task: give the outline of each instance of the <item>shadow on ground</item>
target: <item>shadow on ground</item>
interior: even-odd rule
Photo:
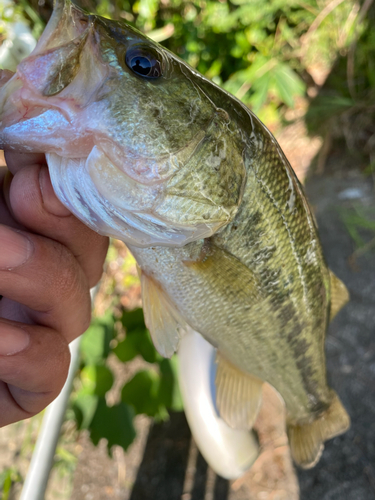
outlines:
[[[184,413],[174,413],[168,422],[154,424],[149,433],[143,457],[132,492],[130,500],[174,500],[178,499],[187,500],[202,500],[209,494],[211,500],[228,500],[229,482],[209,472],[208,466],[191,441],[191,434]]]

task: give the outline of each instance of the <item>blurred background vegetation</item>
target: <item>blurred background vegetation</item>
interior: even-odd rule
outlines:
[[[76,2],[83,8],[109,18],[123,20],[133,25],[175,53],[207,77],[233,94],[249,106],[275,134],[286,125],[302,119],[310,136],[321,136],[322,147],[315,162],[318,170],[323,171],[329,152],[336,147],[344,148],[366,175],[375,176],[375,4],[372,0],[81,0]],[[97,318],[83,339],[80,374],[76,381],[68,417],[75,421],[78,429],[87,429],[95,445],[103,437],[107,439],[109,452],[113,443],[127,448],[134,438],[133,416],[144,414],[160,419],[168,418],[168,411],[181,409],[182,405],[177,386],[175,360],[164,360],[156,353],[144,324],[141,310],[129,311],[134,305],[139,305],[139,285],[132,257],[119,242],[111,246],[107,266],[107,274],[102,283],[97,310]],[[14,25],[20,22],[29,27],[31,36],[38,39],[51,13],[52,3],[48,0],[3,0],[0,6],[0,40],[3,50],[16,37]],[[118,362],[127,363],[138,359],[143,361],[128,372],[126,383],[117,384]],[[10,482],[20,480],[17,471],[11,469],[0,477],[0,487],[9,489]],[[350,231],[360,247],[361,243],[356,230],[366,218],[360,216],[360,222],[351,222]],[[27,47],[14,44],[21,58]],[[18,55],[12,52],[13,63],[15,67]],[[375,230],[371,221],[371,231]]]

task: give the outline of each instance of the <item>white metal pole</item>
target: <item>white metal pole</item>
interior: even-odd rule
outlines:
[[[71,361],[67,379],[63,388],[59,395],[47,408],[44,415],[41,427],[20,498],[20,500],[44,500],[46,490],[58,440],[65,413],[72,387],[74,377],[78,366],[79,360],[80,344],[82,336],[70,343]],[[91,289],[91,300],[93,305],[99,287],[99,283],[95,288]]]
[[[63,388],[59,395],[48,407],[45,412],[37,441],[23,488],[21,493],[20,500],[44,500],[45,494],[59,436],[71,390],[72,384],[79,360],[79,350],[80,342],[82,337],[79,337],[70,344],[71,358],[71,362],[67,379]]]

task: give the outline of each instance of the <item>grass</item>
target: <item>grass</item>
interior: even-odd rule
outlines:
[[[365,206],[358,203],[354,203],[349,207],[340,209],[340,216],[349,234],[355,245],[355,249],[353,253],[350,257],[351,262],[355,262],[357,258],[366,254],[367,252],[375,250],[375,207]]]

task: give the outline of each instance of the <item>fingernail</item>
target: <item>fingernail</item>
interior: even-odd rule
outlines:
[[[21,233],[6,226],[0,224],[0,269],[10,270],[24,264],[31,256],[33,252],[33,243]]]
[[[53,189],[48,170],[48,168],[44,166],[40,168],[39,179],[40,187],[42,195],[44,206],[46,210],[53,215],[61,217],[65,217],[71,215],[71,213],[60,201],[57,197]]]
[[[1,323],[0,326],[0,356],[7,356],[15,354],[25,349],[29,344],[30,338],[28,333],[22,329],[9,324]]]

